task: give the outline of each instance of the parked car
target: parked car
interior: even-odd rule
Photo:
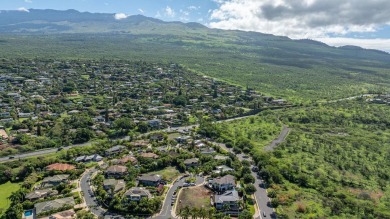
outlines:
[[[197,184],[193,183],[188,184],[191,186],[195,186]]]
[[[187,187],[191,185],[189,183],[185,183],[184,182],[183,187]]]

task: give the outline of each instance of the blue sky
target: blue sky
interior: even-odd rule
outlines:
[[[213,28],[230,29],[235,29],[260,32],[286,36],[296,39],[301,38],[316,39],[334,46],[349,45],[355,45],[367,48],[380,49],[390,52],[390,0],[377,0],[373,1],[365,0],[0,0],[0,10],[51,9],[63,10],[74,9],[81,11],[110,13],[117,14],[117,18],[124,18],[129,15],[141,14],[149,17],[153,17],[168,21],[198,22]]]

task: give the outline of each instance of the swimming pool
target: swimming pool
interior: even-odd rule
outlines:
[[[25,210],[24,216],[26,217],[31,216],[33,212],[31,211],[33,210],[27,210],[26,212]]]

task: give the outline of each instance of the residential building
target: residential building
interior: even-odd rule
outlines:
[[[56,186],[62,183],[67,183],[69,175],[63,174],[60,175],[56,175],[47,177],[46,176],[43,180],[41,184],[41,187],[44,188],[48,188]]]
[[[199,165],[199,159],[197,158],[190,158],[192,159],[188,159],[184,160],[184,165],[185,163],[186,167],[195,167]]]
[[[25,199],[32,201],[38,200],[39,199],[48,197],[53,196],[58,194],[58,192],[57,190],[47,189],[43,189],[41,190],[35,190],[25,195]]]
[[[105,190],[110,193],[112,192],[114,194],[125,189],[126,185],[125,181],[120,179],[121,180],[111,179],[105,179],[103,182],[103,186],[104,190]]]
[[[224,175],[226,176],[216,178],[211,181],[211,185],[213,189],[219,192],[222,192],[233,189],[234,188],[236,184],[235,185],[235,180],[234,176],[230,175]]]
[[[48,171],[61,171],[74,170],[76,167],[73,165],[68,164],[64,163],[56,163],[49,165],[44,168]]]
[[[127,167],[125,166],[118,165],[115,165],[108,167],[106,171],[105,172],[107,177],[111,177],[118,178],[123,177],[127,172]]]
[[[143,174],[138,178],[139,184],[141,184],[145,186],[158,186],[160,183],[162,179],[163,178],[159,175],[155,174]]]
[[[220,165],[222,166],[218,166],[215,168],[217,169],[212,172],[217,173],[220,174],[218,173],[232,172],[235,170],[225,165]]]
[[[69,210],[60,212],[53,214],[49,216],[49,219],[75,219],[76,217],[76,212],[72,209]]]
[[[148,152],[149,153],[141,153],[140,156],[144,158],[150,158],[155,159],[159,158],[159,154],[158,156],[157,154]]]
[[[218,210],[224,210],[225,207],[227,207],[226,211],[227,210],[237,210],[240,208],[239,204],[240,198],[237,191],[235,190],[230,190],[232,191],[227,191],[224,193],[220,195],[216,195],[214,196],[214,200],[215,208]]]
[[[117,145],[115,146],[110,148],[105,151],[105,155],[108,156],[112,156],[112,155],[120,153],[126,149],[126,147],[122,145]]]
[[[36,210],[36,214],[38,215],[41,213],[42,213],[58,209],[62,208],[66,206],[73,207],[75,204],[74,198],[72,197],[67,197],[65,198],[64,198],[53,200],[43,202],[39,203],[36,203],[34,206]]]
[[[126,200],[133,201],[139,201],[143,198],[147,198],[148,199],[152,198],[150,191],[145,188],[141,187],[133,187],[126,191],[126,193],[124,195],[126,199]]]

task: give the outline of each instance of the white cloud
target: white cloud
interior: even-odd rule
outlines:
[[[138,9],[139,12],[143,14],[145,13],[144,10],[140,9]]]
[[[17,11],[24,12],[30,12],[29,9],[22,7],[21,7],[17,9]]]
[[[375,39],[367,39],[347,38],[337,37],[335,38],[317,38],[314,40],[320,41],[332,46],[341,46],[350,45],[359,46],[368,49],[375,49],[390,52],[390,39],[379,39],[381,38]]]
[[[373,32],[377,30],[380,25],[390,24],[390,0],[377,0],[373,1],[361,0],[346,0],[342,1],[338,0],[213,0],[218,4],[218,8],[211,12],[209,26],[213,28],[232,29],[248,30],[287,36],[294,38],[310,38],[327,37],[330,35],[335,35],[342,36],[348,33],[355,32]]]
[[[155,16],[157,18],[161,18],[161,14],[158,10]]]
[[[196,6],[192,5],[186,8],[189,10],[196,10],[200,9],[200,6]]]
[[[32,0],[24,0],[25,3],[33,3]]]
[[[165,9],[165,16],[169,17],[173,17],[171,18],[175,17],[175,13],[174,9],[170,8],[172,7],[167,6]]]
[[[116,13],[114,16],[115,19],[118,20],[126,19],[129,15],[127,15],[123,13]]]

